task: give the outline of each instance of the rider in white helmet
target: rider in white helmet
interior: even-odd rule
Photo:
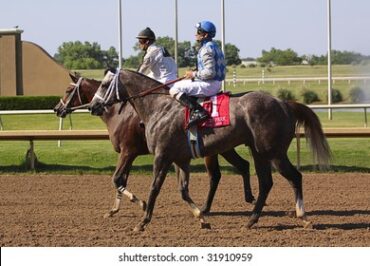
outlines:
[[[155,43],[156,38],[154,32],[148,27],[138,33],[137,37],[139,44],[141,50],[145,51],[143,61],[138,70],[139,72],[148,76],[154,79],[163,83],[177,79],[177,66],[174,59],[173,59],[165,48],[157,45]]]
[[[216,27],[211,21],[202,21],[196,25],[197,32],[195,36],[197,41],[201,44],[197,57],[197,71],[187,71],[185,75],[186,79],[174,84],[170,91],[171,96],[176,98],[179,102],[193,110],[192,114],[189,121],[188,128],[205,120],[209,117],[208,113],[197,103],[196,98],[188,96],[206,97],[215,95],[221,90],[222,82],[225,78],[225,72],[226,66],[223,52],[216,43],[212,40],[215,36],[216,32]]]

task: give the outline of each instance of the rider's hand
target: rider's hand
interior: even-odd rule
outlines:
[[[184,76],[186,80],[187,79],[193,79],[195,77],[195,73],[193,71],[189,70],[187,71],[186,71]]]

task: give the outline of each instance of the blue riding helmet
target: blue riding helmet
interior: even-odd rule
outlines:
[[[216,34],[216,28],[214,24],[212,22],[208,21],[203,21],[196,24],[196,26],[197,30],[200,31],[207,32],[211,38],[214,38]]]

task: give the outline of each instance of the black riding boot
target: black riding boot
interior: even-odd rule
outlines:
[[[206,120],[209,118],[209,115],[204,109],[197,101],[195,97],[193,97],[189,96],[184,93],[185,94],[182,94],[178,100],[179,100],[179,102],[188,107],[191,111],[189,122],[187,126],[187,128],[191,128],[190,127]]]

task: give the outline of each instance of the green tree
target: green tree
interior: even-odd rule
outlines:
[[[332,63],[335,64],[359,64],[364,58],[361,54],[353,52],[333,50],[332,53]]]
[[[369,56],[365,56],[359,53],[344,51],[332,50],[332,52],[331,59],[333,64],[361,64],[359,63],[365,62],[370,58]],[[312,65],[323,65],[327,64],[327,55],[321,55],[319,56],[313,55],[311,56],[303,56],[307,59],[308,57],[308,62]]]
[[[185,41],[183,42],[178,42],[178,67],[194,67],[196,63],[196,57],[194,51],[194,49],[189,41]],[[170,37],[166,36],[167,37],[158,37],[156,41],[157,44],[166,48],[172,57],[176,56],[175,55],[175,40]]]
[[[117,68],[119,64],[118,53],[114,47],[110,47],[107,51],[103,51],[103,62],[105,66],[105,67],[110,67]]]
[[[58,48],[58,53],[54,55],[55,59],[69,69],[96,69],[108,67],[117,67],[118,63],[118,56],[116,51],[114,47],[110,47],[107,51],[103,51],[98,43],[94,42],[93,43],[87,42],[83,43],[79,41],[73,42],[65,42],[60,46]]]
[[[125,59],[124,58],[123,67],[125,68],[136,69],[134,70],[138,69],[139,65],[140,65],[142,60],[141,61],[141,56],[135,55],[137,56],[131,56]]]
[[[228,43],[226,44],[225,45],[225,54],[227,65],[237,65],[241,64],[241,60],[239,54],[240,51],[235,45]]]
[[[279,65],[292,65],[299,64],[302,62],[302,58],[298,56],[296,52],[295,52],[291,49],[282,50],[274,48],[273,49],[272,47],[270,51],[262,50],[262,56],[256,59],[260,62],[267,64],[273,63]]]

